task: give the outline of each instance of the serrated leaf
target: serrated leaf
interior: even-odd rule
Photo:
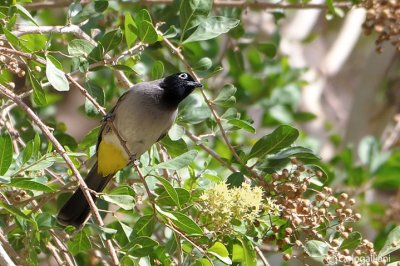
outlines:
[[[327,255],[329,249],[329,245],[326,243],[321,241],[315,240],[310,240],[312,241],[307,241],[305,244],[305,251],[310,257],[315,258],[322,258]]]
[[[232,260],[229,257],[229,253],[225,246],[220,242],[215,242],[207,251],[207,252],[215,256],[220,260],[226,264],[232,264]]]
[[[43,184],[38,182],[31,179],[20,178],[16,179],[11,179],[11,182],[5,186],[18,188],[26,190],[32,190],[46,192],[54,192],[54,190],[46,185]]]
[[[134,197],[133,197],[129,195],[115,195],[109,194],[107,195],[103,195],[100,197],[109,202],[117,205],[123,209],[126,210],[132,210],[135,204]]]
[[[384,245],[380,251],[377,257],[377,259],[378,259],[382,258],[399,249],[400,249],[400,226],[397,226],[391,231],[387,237]]]
[[[228,122],[230,124],[245,130],[251,133],[255,133],[256,131],[254,127],[247,121],[235,118],[231,118],[233,119],[229,119]]]
[[[146,216],[141,216],[137,221],[133,227],[133,231],[136,235],[141,236],[151,236],[153,232],[154,227],[156,222],[156,217],[153,215],[144,215]]]
[[[69,84],[67,79],[65,76],[64,72],[57,68],[49,58],[50,57],[46,57],[46,76],[49,82],[53,87],[55,89],[58,91],[68,91],[69,89]]]
[[[85,230],[82,230],[76,234],[69,242],[68,240],[68,251],[72,253],[73,255],[77,255],[79,253],[89,251],[87,250],[91,249],[91,243],[89,237],[86,232]]]
[[[344,239],[340,246],[340,248],[341,250],[346,249],[353,249],[360,245],[362,239],[362,235],[358,232],[353,232],[345,239]]]
[[[180,209],[180,206],[179,197],[173,186],[164,178],[160,176],[157,176],[158,181],[162,184],[168,194],[173,200],[178,208]]]
[[[5,135],[0,136],[0,176],[3,176],[8,170],[12,162],[12,159],[13,149],[11,137],[7,134]]]
[[[289,146],[298,138],[299,134],[298,130],[288,125],[281,125],[271,133],[261,138],[255,143],[250,152],[248,159],[256,157],[262,157],[268,154],[272,154],[277,152]]]
[[[161,79],[163,77],[164,73],[164,65],[161,61],[157,60],[153,65],[151,71],[151,78],[152,80]]]
[[[219,16],[214,17],[209,17],[201,21],[201,22],[194,32],[182,43],[187,43],[207,40],[212,39],[222,34],[227,33],[230,29],[234,28],[239,24],[240,20]]]
[[[191,150],[170,160],[166,161],[154,166],[153,168],[156,169],[161,169],[178,170],[188,165],[194,160],[197,155],[198,152],[195,150]]]
[[[95,45],[85,40],[79,39],[73,39],[75,40],[71,40],[68,44],[68,53],[73,56],[83,56],[87,58],[91,52],[92,52],[95,47]]]
[[[137,39],[138,30],[135,22],[129,12],[125,13],[125,20],[124,24],[125,28],[124,33],[125,33],[125,37],[128,48],[131,48]]]

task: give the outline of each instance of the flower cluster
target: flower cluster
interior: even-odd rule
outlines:
[[[263,202],[263,192],[261,188],[256,186],[251,188],[250,184],[244,183],[241,187],[229,188],[226,183],[219,183],[214,185],[212,188],[205,190],[200,199],[201,200],[200,204],[202,213],[208,215],[211,221],[208,227],[215,231],[223,231],[231,229],[231,221],[234,220],[252,222],[258,217],[260,210],[265,208],[267,210],[275,213],[279,211],[278,207],[272,200],[268,199],[264,205]]]
[[[367,35],[371,34],[373,30],[379,34],[376,40],[377,50],[378,52],[382,52],[382,44],[387,41],[391,42],[400,52],[400,30],[398,26],[400,22],[400,5],[399,1],[395,0],[367,0],[365,1],[361,1],[360,6],[367,10],[366,20],[363,25],[364,33]]]

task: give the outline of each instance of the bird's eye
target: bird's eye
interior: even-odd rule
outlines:
[[[179,78],[183,79],[187,79],[188,77],[189,76],[185,73],[183,73],[179,75]]]

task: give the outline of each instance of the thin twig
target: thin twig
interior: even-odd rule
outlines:
[[[2,231],[0,231],[0,244],[4,249],[6,251],[5,254],[2,254],[1,257],[3,257],[4,260],[7,260],[7,257],[13,262],[14,259],[16,261],[14,262],[21,263],[21,258],[13,248],[8,242],[4,235]],[[13,258],[13,260],[9,257],[10,256],[14,257]],[[7,256],[5,256],[6,253]],[[11,263],[10,265],[12,265]]]
[[[39,117],[33,112],[31,108],[24,103],[20,98],[6,88],[0,84],[0,92],[7,97],[15,102],[18,106],[22,108],[25,112],[31,119],[41,130],[45,134],[48,139],[53,145],[56,150],[64,160],[78,180],[81,188],[86,199],[90,207],[91,211],[99,225],[103,228],[104,223],[95,204],[87,186],[84,180],[78,171],[62,146],[50,131],[47,126],[43,123]],[[110,240],[107,240],[107,246],[111,256],[112,256],[114,265],[118,265],[119,263],[118,258],[115,250]]]
[[[191,132],[187,131],[186,134],[194,143],[205,151],[209,154],[215,159],[232,172],[234,173],[239,171],[234,168],[234,167],[225,161],[223,159],[220,155],[213,150],[207,146],[201,143],[196,143],[199,142],[201,140],[200,138],[192,134]]]
[[[263,262],[264,266],[270,266],[270,265],[265,257],[263,253],[258,246],[255,246],[255,250],[257,254],[261,260]]]

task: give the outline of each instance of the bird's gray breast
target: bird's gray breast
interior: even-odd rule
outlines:
[[[133,88],[124,95],[118,106],[115,110],[115,118],[114,123],[119,133],[123,139],[127,141],[127,145],[133,156],[134,155],[139,156],[151,147],[160,137],[162,135],[166,133],[173,123],[177,114],[177,110],[170,110],[163,108],[163,106],[160,102],[162,89],[153,88],[142,90]]]

